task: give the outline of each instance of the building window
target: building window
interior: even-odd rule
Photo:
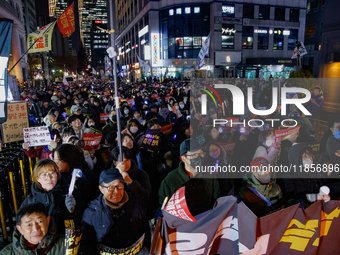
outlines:
[[[273,50],[283,50],[283,39],[284,41],[283,29],[278,28],[274,28],[274,37],[273,46]]]
[[[254,19],[254,6],[252,5],[243,5],[243,18]]]
[[[223,5],[222,8],[222,16],[225,17],[234,17],[235,13],[235,7],[232,5]]]
[[[185,14],[190,14],[191,12],[191,8],[190,7],[186,7],[185,10]]]
[[[174,11],[175,10],[171,9],[169,11],[169,16],[173,16],[174,15]]]
[[[182,14],[182,9],[181,8],[177,8],[176,11],[177,16],[178,15]]]
[[[294,22],[299,22],[299,10],[297,9],[290,9],[290,14],[289,21]]]
[[[269,41],[269,28],[267,27],[260,27],[254,32],[258,34],[258,49],[263,49],[267,50],[268,49]]]
[[[270,7],[266,7],[260,6],[259,9],[259,19],[268,20],[270,19]]]
[[[222,43],[222,48],[234,49],[234,38],[235,34],[234,25],[232,25],[222,24],[222,31],[221,35]]]
[[[315,24],[313,25],[306,26],[305,33],[305,38],[309,38],[317,36],[316,35],[316,26]]]
[[[295,43],[298,39],[298,29],[290,29],[290,35],[288,37],[288,50],[294,50],[295,48]]]
[[[253,27],[245,26],[243,27],[242,36],[242,48],[245,49],[253,49]]]
[[[275,8],[275,18],[273,19],[280,21],[284,21],[285,19],[285,8]]]
[[[194,7],[194,13],[196,14],[200,13],[200,7]]]

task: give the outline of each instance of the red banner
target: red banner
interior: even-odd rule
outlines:
[[[185,186],[183,186],[174,193],[169,201],[166,206],[164,210],[173,215],[181,218],[187,220],[191,221],[196,222],[196,220],[191,214],[188,208],[185,197]]]
[[[166,135],[171,133],[172,132],[173,124],[174,123],[172,123],[162,126],[162,133]]]
[[[135,102],[136,101],[132,98],[133,99],[128,99],[126,100],[128,103],[131,108],[132,106]]]
[[[102,134],[94,134],[84,133],[82,140],[85,142],[84,150],[95,149],[99,147],[100,142],[102,138]]]
[[[170,96],[167,96],[166,95],[165,100],[168,104],[170,98],[172,97]]]
[[[218,145],[219,145],[228,153],[226,154],[233,155],[234,153],[234,148],[236,144],[236,142],[232,142],[234,143],[218,143]]]
[[[225,119],[229,122],[227,124],[226,122],[225,129],[231,130],[229,129],[236,129],[236,127],[238,126],[233,124],[239,122],[239,118],[229,117]],[[234,125],[231,125],[232,124]]]
[[[298,133],[301,126],[296,126],[298,127],[288,128],[290,129],[276,130],[275,133],[275,142],[279,142],[285,140],[286,140],[294,136]]]
[[[106,123],[107,118],[108,120],[109,114],[109,113],[100,113],[100,123]]]
[[[161,97],[156,94],[154,94],[153,96],[152,94],[152,99],[159,99]]]
[[[74,8],[74,4],[71,4],[70,6],[66,8],[64,12],[59,16],[57,20],[58,22],[58,26],[60,31],[63,35],[65,37],[69,37],[75,30],[75,25]]]

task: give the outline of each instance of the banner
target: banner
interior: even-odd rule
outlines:
[[[102,138],[102,134],[94,134],[84,133],[82,139],[85,143],[84,150],[95,149],[99,147],[100,142]]]
[[[109,114],[109,113],[100,113],[100,123],[106,123],[107,118],[108,120]]]
[[[37,40],[37,41],[34,45],[28,52],[29,53],[43,52],[47,51],[51,51],[52,48],[51,41],[53,30],[56,22],[54,22],[44,26],[38,30],[28,35],[27,40],[27,48],[30,48],[35,41]]]
[[[227,153],[227,154],[232,155],[234,154],[234,150],[236,143],[237,142],[233,142],[231,143],[218,143],[218,145],[222,147]]]
[[[226,120],[228,121],[225,126],[225,129],[231,130],[232,129],[236,129],[237,125],[232,125],[230,124],[239,122],[239,118],[231,117],[227,117]]]
[[[198,69],[201,69],[203,67],[204,63],[204,58],[205,56],[209,56],[210,39],[210,32],[208,36],[206,39],[203,44],[198,56],[198,58],[200,61],[198,67]]]
[[[340,249],[340,242],[338,242],[338,230],[340,226],[340,201],[316,202],[306,209],[301,209],[298,204],[273,213],[261,218],[257,218],[243,203],[237,203],[237,198],[232,196],[222,197],[217,200],[213,209],[195,217],[195,222],[171,214],[163,209],[163,219],[159,245],[152,254],[174,254],[178,255],[191,254],[220,254],[237,255],[241,254],[246,255],[282,254],[297,255],[306,254],[310,255],[327,254],[338,254]]]
[[[64,77],[63,75],[63,82],[62,80],[63,84],[63,85],[68,86],[69,86],[68,80],[67,82],[65,75]]]
[[[75,25],[74,8],[74,4],[72,3],[71,5],[67,7],[63,13],[59,16],[57,20],[59,29],[60,31],[63,35],[63,37],[69,37],[75,30]]]
[[[7,119],[7,110],[6,112],[7,105],[8,83],[7,81],[8,77],[8,67],[9,57],[11,49],[12,34],[13,20],[1,18],[0,21],[0,124],[5,122]]]
[[[299,50],[296,46],[295,48],[292,56],[291,59],[297,58],[298,55],[302,56],[307,54],[308,53],[302,41],[301,43],[300,41],[301,45],[299,48]]]
[[[168,103],[170,98],[172,98],[172,96],[165,96],[165,100],[167,104]]]
[[[24,141],[29,147],[34,146],[42,146],[49,145],[51,142],[51,138],[49,130],[47,126],[42,126],[40,127],[25,128],[23,129],[24,137]]]
[[[297,127],[290,128],[288,129],[276,130],[275,133],[275,142],[278,142],[283,141],[295,136],[298,133],[301,126],[297,126]]]
[[[137,54],[138,63],[139,61],[140,66],[144,68],[144,72],[147,73],[149,72],[150,66],[151,65],[149,65],[141,59],[140,58]]]
[[[2,128],[3,142],[6,143],[19,141],[23,141],[24,139],[23,133],[23,129],[29,127],[29,121],[28,117],[27,102],[25,101],[21,101],[23,102],[19,102],[11,103],[7,104],[7,121],[2,124]]]
[[[172,131],[173,127],[173,123],[172,123],[162,126],[162,133],[166,135],[170,134]]]
[[[131,255],[138,254],[138,252],[140,252],[143,246],[143,245],[145,234],[143,234],[134,244],[129,247],[125,248],[118,249],[112,248],[102,245],[98,245],[97,248],[99,250],[99,254],[104,255]]]
[[[132,99],[128,99],[126,100],[131,108],[135,103],[135,101],[132,97]]]

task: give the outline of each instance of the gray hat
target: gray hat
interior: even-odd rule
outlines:
[[[183,141],[180,146],[180,155],[182,155],[189,151],[193,151],[192,152],[202,149],[201,145],[198,143],[197,139],[191,138],[190,138]]]
[[[77,111],[82,109],[81,106],[75,105],[74,104],[71,108],[71,113],[73,114]]]
[[[52,102],[54,100],[58,100],[58,97],[54,95],[51,97]]]

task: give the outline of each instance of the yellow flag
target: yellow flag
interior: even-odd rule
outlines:
[[[31,47],[31,45],[36,41],[34,40],[38,40],[28,52],[28,53],[32,53],[49,51],[52,49],[51,40],[54,26],[56,22],[53,22],[43,27],[28,35],[27,40],[27,48]]]

